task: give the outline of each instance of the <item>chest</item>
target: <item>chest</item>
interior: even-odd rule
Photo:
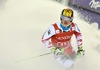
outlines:
[[[74,31],[72,31],[64,32],[60,30],[58,31],[57,32],[53,37],[54,39],[59,40],[70,40],[72,36],[74,33]]]

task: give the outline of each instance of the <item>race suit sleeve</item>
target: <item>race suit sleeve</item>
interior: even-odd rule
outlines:
[[[75,23],[75,32],[74,33],[76,38],[77,44],[78,47],[82,46],[82,42],[83,44],[82,39],[82,34],[79,29],[77,25]]]
[[[53,25],[52,25],[48,28],[47,32],[46,30],[42,37],[42,41],[45,45],[46,46],[49,48],[52,47],[51,38],[54,34],[55,36],[55,30]]]

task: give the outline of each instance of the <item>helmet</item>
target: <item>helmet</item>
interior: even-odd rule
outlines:
[[[72,21],[73,19],[73,10],[68,8],[67,9],[63,9],[61,13],[61,18],[59,19],[63,20]]]

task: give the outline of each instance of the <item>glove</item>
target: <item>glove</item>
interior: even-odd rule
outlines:
[[[79,48],[78,46],[77,56],[83,56],[85,53],[85,49],[84,51],[82,46],[80,46]]]
[[[64,48],[59,47],[61,48],[56,47],[52,46],[54,47],[50,47],[52,48],[50,49],[52,53],[56,54],[54,55],[63,54],[64,52]]]

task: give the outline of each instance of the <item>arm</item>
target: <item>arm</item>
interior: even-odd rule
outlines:
[[[52,24],[48,29],[43,35],[42,37],[42,41],[45,45],[46,46],[49,48],[52,47],[51,38],[54,34],[55,36],[55,30]]]
[[[82,39],[82,35],[77,25],[75,25],[75,32],[74,32],[77,42],[78,48],[77,55],[80,55],[78,56],[82,55],[86,54],[83,52],[86,50],[83,50],[82,42],[83,44]]]
[[[82,34],[79,29],[77,25],[75,23],[75,32],[74,33],[76,38],[77,44],[78,47],[82,46],[83,42],[82,41]]]

